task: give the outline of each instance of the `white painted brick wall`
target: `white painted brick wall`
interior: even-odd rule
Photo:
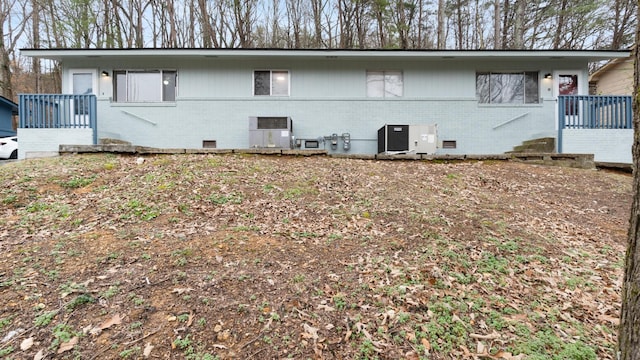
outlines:
[[[632,154],[631,150],[633,142],[633,130],[627,129],[564,129],[562,137],[562,153],[583,153],[594,154],[594,160],[602,162],[632,163]]]
[[[18,152],[18,158],[22,159],[38,157],[55,156],[59,155],[59,145],[63,144],[86,145],[93,144],[93,134],[92,129],[47,129],[19,128],[17,131],[19,147]]]
[[[456,140],[458,149],[438,149],[438,154],[494,154],[509,151],[521,142],[535,137],[556,136],[554,106],[551,102],[526,106],[491,106],[479,105],[475,99],[365,99],[361,98],[341,99],[266,99],[243,98],[239,99],[207,99],[179,100],[174,106],[128,106],[99,101],[98,137],[116,137],[136,145],[173,148],[201,148],[203,140],[216,140],[218,148],[245,148],[249,146],[248,117],[253,116],[290,116],[293,120],[294,135],[298,138],[316,138],[333,134],[351,133],[352,147],[349,153],[372,154],[377,153],[377,130],[385,124],[438,124],[439,140]],[[518,119],[494,129],[498,125],[521,115]],[[337,152],[343,152],[341,143]]]

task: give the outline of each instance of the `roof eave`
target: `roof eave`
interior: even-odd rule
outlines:
[[[622,58],[630,56],[630,51],[592,50],[356,50],[334,49],[21,49],[21,54],[25,56],[62,61],[68,58],[82,58],[137,57],[155,56],[188,58],[199,57],[215,58],[236,57],[276,57],[329,58],[333,59],[344,58],[397,58],[430,60],[477,59],[500,59],[529,58],[558,60],[567,59],[580,59],[592,62]]]

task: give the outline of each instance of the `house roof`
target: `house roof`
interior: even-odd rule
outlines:
[[[629,57],[619,58],[612,59],[602,66],[589,76],[589,81],[597,81],[601,76],[609,71],[613,70],[621,64],[628,62],[634,62],[630,55]]]
[[[9,107],[11,110],[13,114],[17,115],[18,113],[18,105],[12,101],[2,96],[0,96],[0,106]]]
[[[196,57],[219,58],[264,57],[325,58],[356,59],[371,58],[388,59],[445,60],[458,59],[468,59],[472,60],[493,59],[564,59],[585,60],[591,62],[630,57],[630,50],[394,50],[383,49],[369,50],[339,49],[238,49],[218,48],[213,49],[195,48],[170,49],[165,48],[129,48],[125,49],[21,49],[21,54],[27,56],[60,61],[77,58],[99,58],[128,57],[132,58],[159,57],[191,58]]]

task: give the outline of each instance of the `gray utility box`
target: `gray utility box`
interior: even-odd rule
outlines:
[[[292,119],[289,117],[249,117],[249,144],[251,148],[278,148],[291,149],[292,147],[293,132],[292,127]]]
[[[433,124],[434,125],[409,125],[409,151],[421,154],[435,154],[437,150],[437,125]]]

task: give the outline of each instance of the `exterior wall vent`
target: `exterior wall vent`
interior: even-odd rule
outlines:
[[[216,148],[217,146],[217,144],[216,140],[203,140],[202,145],[203,148]]]
[[[251,148],[282,148],[291,149],[293,137],[292,120],[290,117],[249,117],[249,144]]]
[[[445,149],[453,149],[457,148],[457,144],[456,140],[443,140],[442,143],[442,148]]]

